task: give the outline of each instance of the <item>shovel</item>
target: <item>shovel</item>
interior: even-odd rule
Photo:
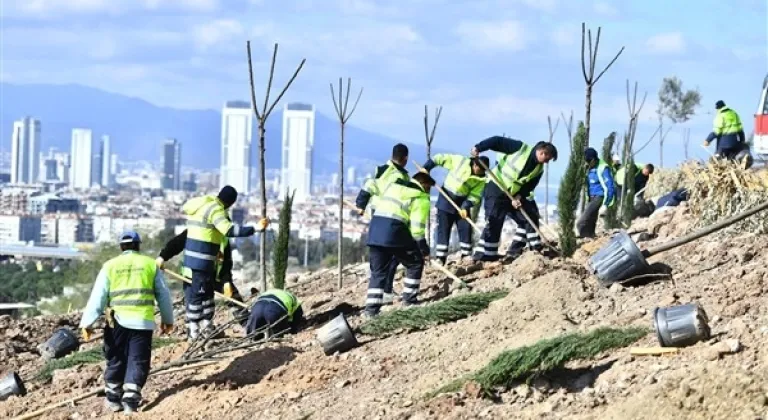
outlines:
[[[625,231],[621,231],[606,245],[590,258],[585,267],[592,273],[596,275],[601,285],[607,287],[616,282],[620,282],[642,273],[647,270],[649,266],[646,259],[652,256],[675,248],[693,241],[722,229],[764,210],[768,209],[768,202],[749,209],[740,214],[735,215],[670,242],[643,250],[641,250]]]
[[[439,192],[456,210],[460,215],[462,210],[450,197],[441,187],[435,184],[435,186]],[[478,233],[482,233],[482,230],[469,218],[463,219],[470,224]],[[422,166],[415,162],[413,163],[417,168],[420,172],[429,173]]]

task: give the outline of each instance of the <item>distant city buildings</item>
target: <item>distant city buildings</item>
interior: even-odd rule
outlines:
[[[182,184],[180,168],[181,168],[181,143],[176,139],[172,138],[166,140],[163,145],[163,160],[162,167],[163,171],[162,178],[162,188],[168,190],[181,190]]]
[[[106,188],[108,188],[112,186],[114,182],[114,172],[111,165],[112,161],[111,157],[112,155],[111,141],[109,135],[104,135],[101,137],[100,158],[99,166],[100,170],[100,185]]]
[[[346,184],[347,187],[354,187],[357,185],[356,180],[356,168],[354,167],[349,167],[347,171]]]
[[[92,135],[92,130],[77,128],[72,130],[71,154],[70,179],[70,185],[73,189],[84,190],[91,188],[92,176],[92,166],[93,162],[92,153],[93,146]]]
[[[219,186],[231,185],[241,194],[250,194],[250,181],[252,126],[252,110],[250,102],[240,101],[230,101],[225,104],[222,113],[221,148],[220,181]]]
[[[40,167],[41,125],[41,121],[30,117],[26,117],[14,122],[13,127],[11,151],[11,171],[10,182],[16,184],[31,184],[39,181]]]
[[[313,105],[298,103],[290,103],[285,106],[283,114],[282,131],[282,142],[281,195],[295,190],[295,203],[306,203],[311,197],[312,175],[312,151],[314,143],[315,125],[315,110]]]

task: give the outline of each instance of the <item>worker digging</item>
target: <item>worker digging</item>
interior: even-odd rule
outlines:
[[[183,265],[191,271],[192,285],[184,284],[188,339],[193,342],[201,332],[205,334],[210,333],[214,328],[212,320],[214,315],[214,288],[218,255],[225,237],[246,237],[254,235],[257,229],[251,226],[242,226],[232,223],[227,212],[237,199],[237,191],[228,185],[221,189],[217,196],[210,195],[191,199],[183,205],[182,210],[187,218],[187,236],[184,251]],[[258,224],[258,231],[264,231],[270,222],[266,219],[261,219]]]
[[[127,231],[120,236],[119,243],[122,254],[106,262],[97,276],[80,324],[84,341],[89,341],[92,334],[92,326],[103,314],[108,321],[104,331],[104,354],[107,361],[104,376],[106,397],[105,407],[114,412],[123,411],[128,414],[136,412],[142,399],[141,391],[149,375],[153,332],[155,328],[154,301],[160,308],[162,333],[171,333],[174,323],[171,297],[161,272],[152,258],[139,254],[141,239],[137,232]]]
[[[486,181],[485,169],[477,160],[481,160],[487,168],[491,162],[484,156],[472,158],[454,154],[437,154],[424,164],[423,169],[428,173],[437,165],[449,170],[442,188],[446,195],[440,194],[436,205],[437,209],[437,238],[435,246],[435,255],[441,263],[446,264],[452,228],[456,225],[458,233],[460,252],[461,257],[471,257],[473,230],[471,224],[467,221],[471,216],[472,210],[480,204]],[[461,208],[458,211],[455,206]]]
[[[499,249],[502,229],[506,217],[510,216],[517,225],[515,235],[504,257],[504,262],[511,262],[521,255],[527,245],[531,250],[539,251],[543,250],[542,239],[537,230],[539,218],[539,213],[534,196],[534,191],[540,180],[543,173],[543,166],[553,160],[557,160],[557,149],[552,143],[540,142],[532,147],[521,141],[499,136],[494,136],[480,142],[471,149],[471,157],[478,157],[480,153],[491,150],[501,154],[496,166],[492,171],[501,185],[489,180],[483,194],[486,225],[481,238],[474,250],[473,261],[496,261],[502,258]],[[523,211],[531,217],[535,227],[524,217]]]

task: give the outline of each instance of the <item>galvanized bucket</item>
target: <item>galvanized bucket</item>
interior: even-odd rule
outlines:
[[[640,249],[626,232],[622,230],[617,234],[602,248],[590,258],[588,265],[589,270],[596,275],[601,285],[607,287],[616,282],[628,279],[647,270],[649,267]]]
[[[0,379],[0,401],[2,401],[13,395],[20,396],[24,396],[27,392],[22,380],[15,372],[11,372],[4,377],[5,378]]]
[[[342,313],[317,330],[317,338],[322,345],[325,355],[331,355],[337,352],[344,352],[359,345],[359,344],[343,313]]]
[[[79,340],[73,331],[68,328],[59,328],[54,333],[47,341],[39,346],[38,349],[42,357],[49,360],[63,357],[78,349],[79,347]]]
[[[708,323],[708,318],[704,310],[699,304],[694,303],[692,304],[681,305],[664,308],[655,307],[654,314],[654,325],[658,339],[661,345],[665,347],[685,347],[710,338],[710,329]]]

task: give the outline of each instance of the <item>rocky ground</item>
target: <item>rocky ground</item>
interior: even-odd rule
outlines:
[[[601,288],[582,266],[583,262],[606,242],[607,237],[584,244],[573,260],[551,260],[529,253],[508,266],[493,266],[462,276],[477,290],[509,289],[511,293],[479,314],[463,320],[417,332],[396,334],[381,340],[359,335],[362,345],[342,355],[325,356],[315,339],[315,329],[340,312],[346,312],[352,324],[357,325],[367,280],[365,265],[348,267],[345,288],[337,290],[332,272],[302,277],[292,287],[304,301],[311,327],[286,342],[271,344],[254,352],[237,354],[217,365],[150,378],[144,392],[147,402],[138,418],[190,419],[251,418],[257,415],[278,418],[460,419],[485,418],[652,419],[694,418],[711,419],[753,419],[768,415],[768,323],[765,297],[768,292],[768,237],[748,234],[736,237],[709,237],[652,258],[655,276],[637,279],[634,284]],[[630,356],[627,348],[604,353],[594,360],[575,362],[560,370],[498,392],[495,400],[480,398],[472,388],[426,400],[425,394],[482,366],[500,352],[572,331],[586,331],[600,326],[651,325],[654,307],[699,302],[708,312],[713,338],[667,356]],[[40,365],[34,347],[47,338],[57,324],[77,321],[72,319],[0,320],[0,356],[5,367],[30,376]],[[101,364],[60,371],[51,383],[35,385],[27,396],[0,402],[0,417],[11,417],[87,391],[100,383]],[[658,244],[684,233],[688,221],[683,207],[635,223],[630,230],[643,247]],[[53,410],[46,418],[62,419],[106,416],[99,398],[90,398],[74,406]],[[429,301],[467,290],[453,291],[442,276],[432,273],[422,282],[423,299]],[[178,358],[187,344],[181,343],[155,351],[155,365]],[[651,333],[635,345],[658,346],[656,336]]]

